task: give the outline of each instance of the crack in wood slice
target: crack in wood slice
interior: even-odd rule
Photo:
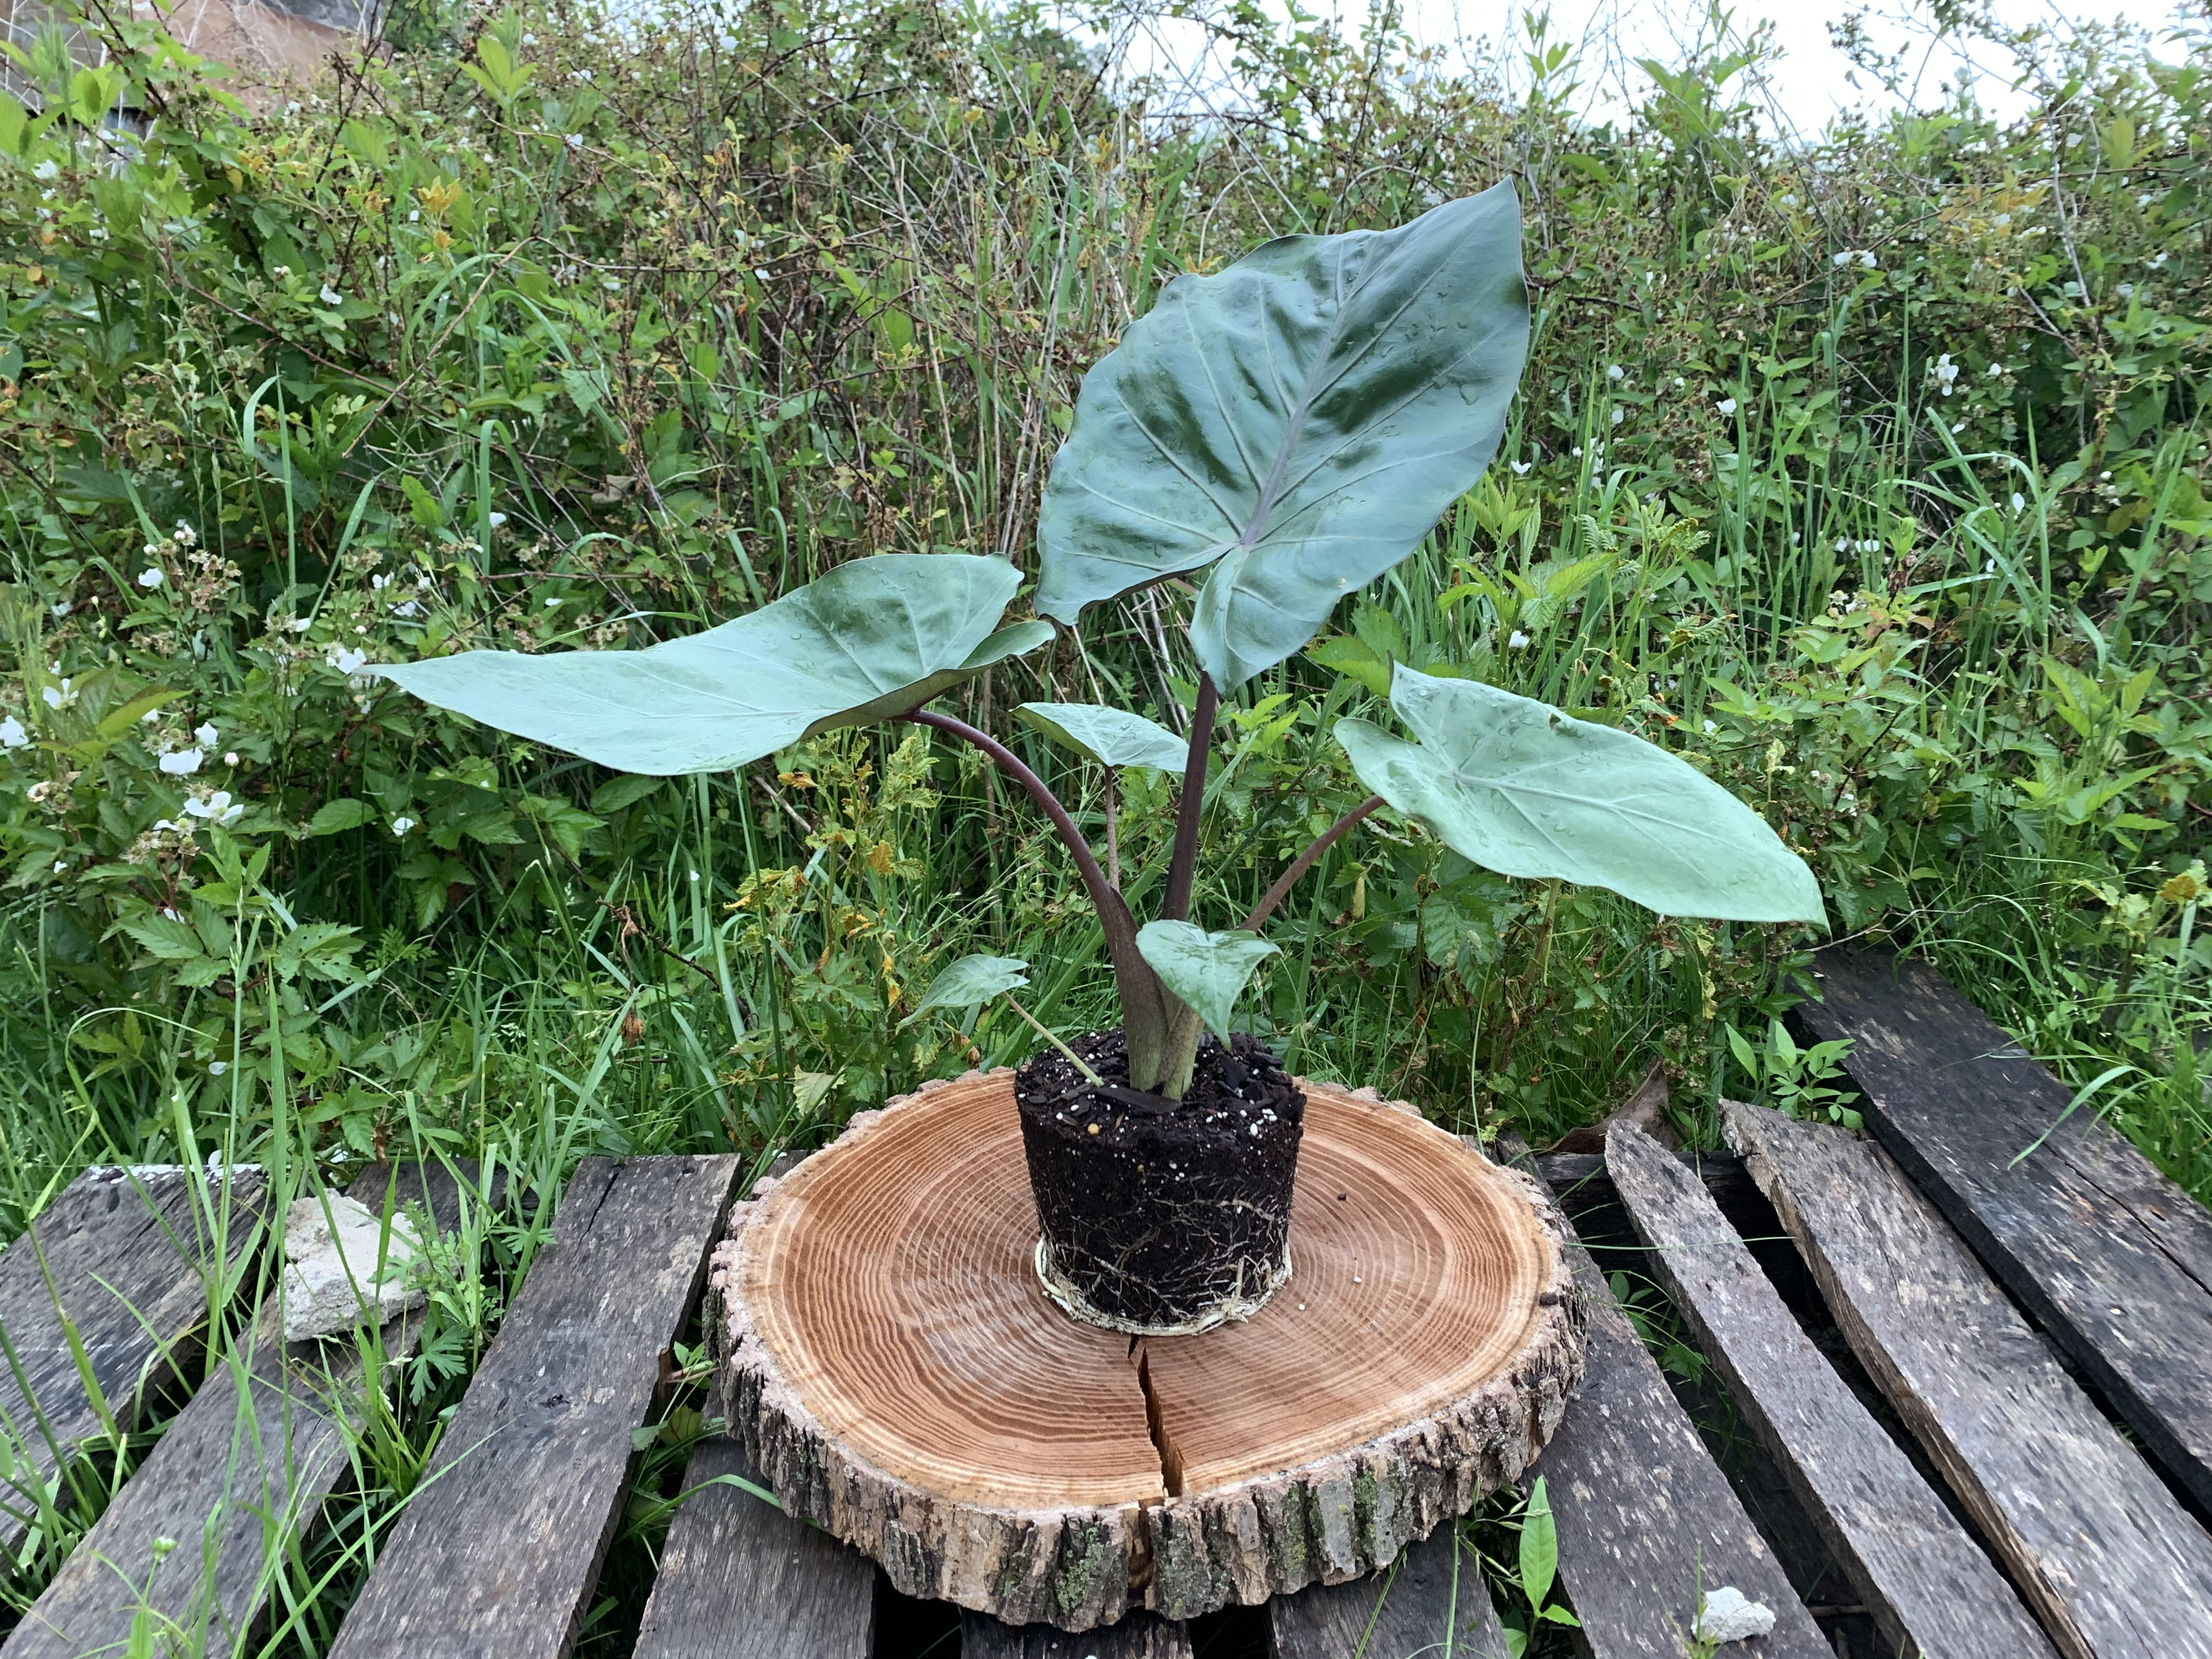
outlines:
[[[902,1592],[1076,1632],[1109,1623],[1139,1605],[1178,1619],[1368,1572],[1521,1472],[1550,1437],[1581,1374],[1581,1305],[1571,1294],[1559,1217],[1532,1181],[1492,1164],[1401,1106],[1312,1083],[1291,1242],[1297,1276],[1251,1321],[1199,1337],[1130,1340],[1078,1324],[1044,1303],[1028,1261],[1036,1231],[1008,1072],[971,1075],[856,1118],[838,1142],[738,1207],[710,1274],[710,1322],[729,1430],[788,1509],[874,1555]]]

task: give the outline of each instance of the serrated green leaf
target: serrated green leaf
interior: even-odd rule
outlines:
[[[1439,678],[1399,667],[1392,681],[1392,706],[1419,741],[1406,744],[1355,718],[1340,721],[1335,732],[1364,783],[1402,812],[1421,818],[1461,854],[1501,873],[1527,878],[1559,878],[1607,888],[1664,915],[1759,921],[1826,921],[1817,881],[1751,808],[1680,759],[1625,732],[1572,719],[1546,704],[1471,680]]]
[[[1072,434],[1055,459],[1040,513],[1041,613],[1071,623],[1083,607],[1170,574],[1211,566],[1190,625],[1200,663],[1224,690],[1299,651],[1340,600],[1406,557],[1489,464],[1520,375],[1528,336],[1517,203],[1510,182],[1437,208],[1395,231],[1277,238],[1215,276],[1178,279],[1085,380]]]
[[[1034,702],[1017,706],[1015,717],[1088,758],[1115,768],[1140,765],[1180,774],[1188,761],[1188,741],[1164,726],[1138,714],[1109,706],[1080,703]]]
[[[909,1024],[933,1008],[964,1009],[980,1005],[1000,994],[1027,985],[1028,963],[1022,959],[976,953],[957,960],[939,972],[904,1023]]]
[[[731,769],[820,732],[895,718],[1002,659],[1036,647],[1053,636],[1049,624],[1030,622],[991,631],[1021,580],[1008,562],[974,555],[880,555],[850,562],[765,606],[703,633],[637,651],[583,651],[543,655],[481,651],[374,670],[429,703],[625,771],[665,776]]]
[[[351,797],[341,797],[325,803],[299,832],[304,837],[319,837],[358,828],[374,820],[376,815],[375,809],[368,803]]]
[[[156,915],[127,921],[122,924],[123,930],[160,960],[177,962],[188,961],[204,955],[201,940],[192,928],[182,921]]]
[[[1188,922],[1156,920],[1138,931],[1139,951],[1167,988],[1201,1018],[1206,1026],[1225,1042],[1229,1038],[1235,1005],[1261,961],[1279,952],[1279,947],[1245,930],[1209,932]]]
[[[1305,655],[1316,663],[1350,678],[1378,696],[1389,696],[1391,662],[1356,635],[1337,635],[1315,642],[1307,648]]]

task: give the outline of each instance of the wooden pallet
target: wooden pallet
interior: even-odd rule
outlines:
[[[2212,1659],[2212,1537],[2205,1530],[2212,1336],[2212,1219],[2109,1130],[2072,1119],[2035,1146],[2069,1097],[1931,971],[1882,957],[1828,957],[1828,1000],[1800,1016],[1820,1036],[1850,1036],[1871,1136],[1727,1108],[1733,1157],[1687,1158],[1622,1123],[1600,1154],[1528,1158],[1582,1231],[1575,1270],[1591,1309],[1589,1380],[1541,1462],[1559,1538],[1559,1583],[1595,1658],[1684,1655],[1704,1591],[1730,1584],[1775,1608],[1776,1632],[1730,1652],[1802,1659],[1920,1653],[1945,1659]],[[337,1638],[342,1659],[562,1656],[572,1648],[636,1470],[634,1431],[653,1420],[740,1173],[732,1158],[589,1160]],[[271,1340],[203,1387],[3,1647],[0,1659],[122,1651],[136,1597],[222,1648],[269,1623],[254,1569],[270,1528],[302,1540],[341,1469],[344,1427],[369,1381]],[[105,1431],[68,1356],[67,1325],[103,1332],[97,1375],[107,1411],[128,1411],[191,1347],[195,1288],[217,1258],[184,1173],[139,1177],[84,1176],[0,1260],[0,1329],[16,1354],[0,1408],[23,1420],[27,1382],[50,1426],[38,1466],[50,1477]],[[695,1449],[635,1649],[642,1659],[879,1659],[913,1615],[860,1555],[756,1498],[733,1443],[709,1438]],[[1503,1658],[1508,1641],[1477,1564],[1453,1528],[1442,1528],[1379,1574],[1187,1626],[1143,1613],[1081,1636],[941,1612],[936,1654],[994,1659],[1187,1659],[1205,1650],[1299,1659]],[[447,1219],[451,1182],[380,1170],[356,1186],[369,1202],[400,1191]],[[1648,1339],[1654,1319],[1674,1319],[1709,1364],[1700,1379],[1662,1372]],[[186,1540],[184,1570],[153,1572],[155,1538]],[[118,1319],[119,1287],[161,1316]],[[1607,1273],[1643,1288],[1618,1305]],[[234,1202],[251,1216],[256,1189],[234,1182]],[[2108,1223],[2081,1224],[2092,1194]]]

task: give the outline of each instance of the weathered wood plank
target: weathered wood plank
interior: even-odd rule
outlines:
[[[1847,1132],[1793,1122],[1771,1112],[1731,1103],[1723,1107],[1727,1128],[1804,1255],[1854,1350],[1972,1514],[2063,1652],[2078,1658],[2212,1659],[2212,1540],[2075,1383],[1943,1219],[1880,1147]]]
[[[1607,1157],[1613,1183],[1662,1281],[1871,1613],[1889,1652],[1999,1659],[2049,1659],[2054,1650],[2012,1588],[1805,1334],[1765,1273],[1693,1174],[1639,1129],[1618,1125],[1609,1133]]]
[[[348,1464],[348,1429],[360,1421],[366,1399],[362,1347],[353,1340],[283,1342],[280,1305],[272,1292],[234,1363],[213,1376],[166,1430],[161,1440],[0,1649],[5,1659],[71,1659],[74,1655],[123,1650],[139,1609],[148,1610],[162,1630],[205,1630],[208,1651],[227,1651],[253,1626],[273,1588],[264,1575],[274,1544],[312,1532],[326,1497]],[[439,1232],[456,1226],[464,1199],[453,1173],[440,1167],[368,1170],[348,1188],[348,1195],[381,1213],[386,1202],[421,1204]],[[387,1322],[378,1340],[386,1359],[413,1352],[420,1320],[400,1317]]]
[[[1686,1659],[1702,1591],[1731,1585],[1776,1610],[1777,1629],[1760,1642],[1762,1659],[1833,1659],[1833,1652],[1610,1293],[1604,1278],[1577,1243],[1569,1251],[1577,1288],[1589,1303],[1586,1380],[1534,1472],[1546,1476],[1559,1543],[1559,1577],[1595,1659]]]
[[[264,1242],[261,1172],[238,1169],[220,1186],[182,1168],[140,1170],[95,1168],[81,1175],[0,1257],[0,1449],[16,1474],[0,1480],[0,1552],[14,1552],[39,1514],[30,1482],[51,1480],[84,1442],[106,1438],[99,1403],[87,1392],[64,1329],[64,1314],[81,1340],[101,1399],[122,1428],[134,1426],[144,1391],[167,1370],[180,1370],[202,1345],[217,1259],[233,1272]]]
[[[1128,1613],[1115,1625],[1074,1635],[1048,1625],[1009,1626],[984,1613],[963,1613],[961,1659],[1194,1659],[1188,1626],[1140,1611]]]
[[[496,1653],[507,1659],[565,1655],[571,1646],[619,1514],[633,1466],[632,1431],[647,1421],[666,1370],[669,1350],[696,1301],[709,1246],[718,1235],[739,1166],[735,1157],[588,1159],[571,1182],[554,1227],[445,1433],[425,1480],[397,1523],[331,1650],[332,1659],[435,1659]]]
[[[1856,1039],[1844,1064],[1865,1095],[1866,1121],[2021,1304],[2050,1332],[2203,1509],[2212,1509],[2212,1388],[2205,1384],[2206,1356],[2212,1353],[2212,1216],[2088,1110],[2052,1129],[2072,1100],[2069,1091],[1930,967],[1880,952],[1824,952],[1815,971],[1826,1000],[1796,1011],[1818,1037]],[[2014,1162],[2047,1133],[2039,1149]]]
[[[696,1448],[684,1475],[685,1497],[671,1525],[634,1654],[642,1659],[870,1659],[877,1568],[856,1551],[733,1485],[708,1485],[724,1476],[755,1478],[737,1443],[717,1437]]]
[[[1508,1646],[1474,1553],[1460,1541],[1457,1523],[1447,1522],[1426,1540],[1408,1547],[1389,1568],[1364,1578],[1333,1586],[1317,1585],[1267,1603],[1272,1659],[1506,1659]]]

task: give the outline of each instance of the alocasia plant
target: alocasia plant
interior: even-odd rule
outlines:
[[[1388,232],[1278,238],[1217,275],[1178,279],[1085,380],[1072,435],[1055,459],[1040,514],[1038,611],[1071,628],[1083,610],[1170,575],[1203,574],[1188,630],[1200,678],[1187,736],[1112,707],[1035,702],[1016,711],[1032,727],[1100,764],[1181,769],[1182,786],[1160,915],[1141,925],[1061,801],[999,739],[927,704],[966,679],[1054,637],[1048,622],[998,625],[1021,580],[1010,562],[967,555],[886,555],[854,560],[758,610],[696,635],[634,652],[471,653],[378,671],[426,701],[627,771],[665,775],[735,769],[817,732],[879,720],[911,720],[975,745],[1024,787],[1066,843],[1101,921],[1121,1002],[1132,1086],[1175,1100],[1188,1088],[1203,1029],[1218,1033],[1267,945],[1257,933],[1297,880],[1334,842],[1386,804],[1474,861],[1511,876],[1593,883],[1667,913],[1771,922],[1823,918],[1815,880],[1753,811],[1680,759],[1636,738],[1476,682],[1393,667],[1389,699],[1410,741],[1352,718],[1335,728],[1355,771],[1373,792],[1298,855],[1237,929],[1209,932],[1189,921],[1208,761],[1220,698],[1307,645],[1341,600],[1407,557],[1493,456],[1525,356],[1528,329],[1516,198],[1504,184]],[[969,958],[927,994],[933,1006],[969,1004],[1020,984],[1018,962]]]

